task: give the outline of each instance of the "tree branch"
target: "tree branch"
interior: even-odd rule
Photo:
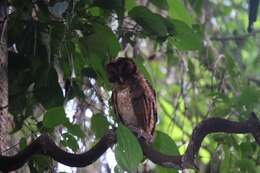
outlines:
[[[69,153],[59,148],[51,139],[47,134],[43,134],[27,147],[23,150],[13,156],[0,156],[0,171],[7,172],[15,170],[23,166],[33,155],[38,154],[49,156],[58,162],[68,166],[75,167],[84,167],[91,164],[95,161],[111,146],[116,143],[116,139],[115,132],[111,131],[104,135],[101,139],[93,148],[86,152],[81,154],[75,154]]]
[[[203,121],[198,125],[194,129],[188,146],[186,151],[184,155],[174,156],[163,154],[157,151],[151,147],[151,145],[146,142],[142,139],[138,139],[142,147],[144,155],[153,162],[159,165],[170,168],[182,169],[189,168],[196,168],[194,161],[197,155],[204,137],[209,134],[218,132],[231,133],[251,133],[254,137],[257,143],[260,145],[260,122],[257,117],[255,113],[252,113],[249,119],[243,122],[236,122],[220,118],[209,118]],[[13,156],[0,156],[0,170],[4,172],[15,170],[21,167],[29,160],[32,155],[37,154],[41,154],[49,156],[55,160],[68,166],[75,167],[83,167],[91,164],[99,158],[109,147],[113,146],[116,142],[116,136],[115,132],[111,130],[105,135],[101,139],[93,148],[86,152],[81,154],[73,154],[66,152],[62,150],[52,141],[48,135],[44,134],[38,138],[31,144],[26,148],[17,154]]]
[[[254,31],[250,32],[252,33],[248,33],[240,35],[226,36],[220,37],[212,36],[210,39],[214,41],[231,41],[238,40],[242,40],[251,36],[255,36],[256,34],[260,33],[260,30],[256,30]]]
[[[220,118],[209,118],[203,121],[198,125],[194,129],[188,146],[186,151],[184,155],[178,156],[171,156],[163,154],[153,149],[143,140],[139,140],[141,144],[144,153],[150,160],[159,165],[166,167],[180,169],[193,168],[191,169],[197,168],[196,164],[194,163],[202,142],[206,135],[213,133],[219,132],[230,133],[251,133],[254,137],[257,143],[260,145],[260,122],[255,114],[256,113],[252,113],[248,121],[240,122],[235,122]]]

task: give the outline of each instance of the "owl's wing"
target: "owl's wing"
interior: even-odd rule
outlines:
[[[117,114],[119,114],[118,109],[117,105],[118,107],[117,101],[117,97],[116,99],[117,93],[116,89],[115,91],[114,89],[112,92],[112,98],[111,96],[112,100],[112,103],[113,109],[116,115],[116,118],[121,117]]]
[[[151,84],[150,84],[148,80],[146,80],[147,83],[149,88],[150,88],[152,93],[151,93],[153,98],[152,101],[152,107],[154,118],[154,128],[155,126],[155,125],[157,122],[158,121],[157,108],[156,93],[154,89]]]
[[[134,83],[131,88],[132,98],[132,102],[135,114],[138,121],[138,126],[142,128],[145,132],[151,135],[153,135],[154,130],[157,119],[155,93],[146,80],[141,76],[134,82]]]

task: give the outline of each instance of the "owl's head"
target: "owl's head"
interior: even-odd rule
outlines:
[[[116,60],[111,62],[112,63],[107,64],[106,68],[108,76],[109,82],[119,84],[121,85],[126,83],[128,81],[133,78],[133,76],[137,73],[137,69],[135,64],[133,60],[129,58],[123,58],[121,57],[117,59]]]

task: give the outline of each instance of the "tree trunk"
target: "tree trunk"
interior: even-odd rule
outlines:
[[[0,2],[0,150],[1,154],[5,155],[7,153],[3,153],[10,145],[10,136],[8,133],[11,127],[11,120],[8,114],[8,62],[7,41],[7,2]]]

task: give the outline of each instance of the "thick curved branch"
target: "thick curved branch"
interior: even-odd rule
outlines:
[[[252,113],[248,121],[240,122],[235,122],[220,118],[209,118],[203,121],[198,125],[194,129],[191,138],[190,142],[184,155],[178,156],[171,156],[163,154],[155,150],[148,145],[145,141],[139,140],[142,147],[144,153],[150,160],[159,165],[166,167],[180,169],[193,168],[197,168],[194,162],[195,159],[201,146],[201,144],[205,136],[209,134],[218,132],[231,133],[251,133],[254,137],[257,143],[260,145],[260,122],[255,114],[256,113]]]
[[[90,150],[84,153],[80,154],[74,154],[66,152],[58,147],[51,139],[47,134],[43,134],[38,138],[31,144],[23,150],[17,154],[13,156],[0,156],[0,171],[7,172],[15,170],[21,167],[35,154],[41,154],[49,156],[55,160],[65,165],[73,167],[84,167],[91,164],[95,161],[111,146],[116,143],[116,136],[114,131],[110,131],[105,135],[104,135],[98,143]]]
[[[186,151],[184,155],[174,156],[166,155],[159,152],[154,149],[147,143],[141,139],[139,140],[143,150],[144,155],[149,159],[155,163],[162,166],[166,167],[179,169],[190,168],[196,168],[194,161],[197,155],[202,142],[205,136],[209,134],[218,132],[231,133],[251,133],[254,137],[257,143],[260,145],[260,122],[256,117],[255,113],[252,113],[250,118],[246,121],[242,122],[235,122],[227,120],[220,118],[209,118],[201,122],[193,131],[191,139]],[[93,163],[95,161],[110,147],[116,143],[116,136],[115,132],[111,130],[105,135],[101,139],[94,147],[87,152],[80,154],[72,154],[64,151],[57,147],[54,142],[50,139],[48,135],[43,135],[38,138],[31,144],[26,148],[17,154],[13,156],[0,156],[0,170],[4,172],[12,171],[21,167],[29,160],[32,155],[37,154],[41,154],[49,156],[55,160],[68,166],[75,167],[83,167]]]

